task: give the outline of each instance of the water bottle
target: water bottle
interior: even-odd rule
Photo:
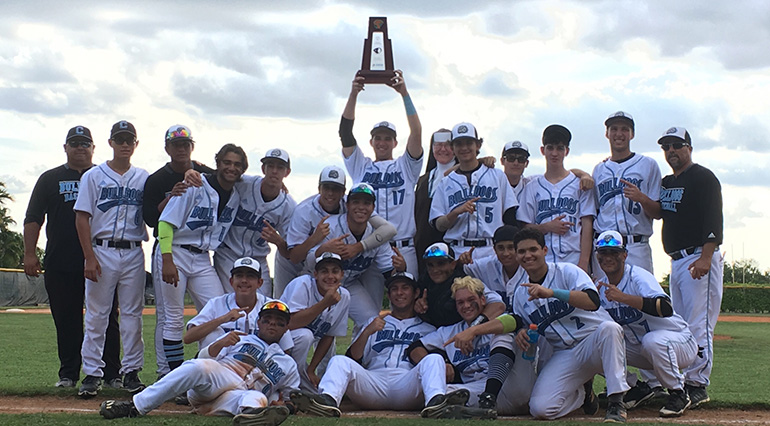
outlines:
[[[529,347],[522,355],[523,359],[530,361],[534,361],[536,356],[537,348],[537,344],[539,337],[538,328],[536,324],[530,324],[528,329],[526,333],[528,339]]]

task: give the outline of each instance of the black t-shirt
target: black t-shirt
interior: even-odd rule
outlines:
[[[663,222],[662,231],[662,238],[664,250],[669,253],[691,247],[699,247],[708,242],[713,242],[720,246],[723,239],[723,220],[721,186],[715,175],[708,169],[698,164],[694,164],[678,176],[670,175],[663,177],[660,198]]]
[[[80,179],[85,171],[81,172],[69,168],[66,164],[44,172],[39,178],[32,192],[25,218],[24,223],[37,223],[42,226],[47,216],[46,233],[47,237],[46,250],[43,266],[45,270],[80,271],[84,270],[84,258],[75,227],[75,214],[73,207],[78,195]]]
[[[466,276],[461,265],[458,264],[452,276],[444,282],[436,284],[430,278],[427,273],[423,275],[418,283],[422,289],[428,289],[427,299],[428,305],[428,311],[421,316],[423,320],[437,327],[452,325],[464,319],[457,313],[455,301],[452,297],[451,288],[455,278]]]
[[[143,217],[148,226],[154,228],[153,235],[157,237],[157,225],[160,214],[158,210],[159,205],[171,191],[175,184],[184,180],[184,173],[177,173],[171,167],[170,163],[166,163],[164,166],[149,176],[145,183],[143,203]],[[193,162],[193,169],[202,173],[210,173],[214,171],[208,167]]]

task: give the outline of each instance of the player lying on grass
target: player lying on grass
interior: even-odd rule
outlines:
[[[340,286],[344,275],[342,258],[338,254],[326,252],[316,259],[314,275],[303,275],[294,279],[286,286],[283,298],[292,311],[292,318],[289,326],[294,345],[291,355],[297,364],[301,378],[301,389],[316,391],[322,372],[317,370],[323,359],[330,359],[334,354],[334,345],[335,336],[343,337],[347,335],[347,321],[350,302],[350,293]],[[309,365],[307,360],[310,349],[315,345],[315,350]]]
[[[415,315],[414,306],[418,293],[417,284],[409,273],[393,275],[387,281],[387,289],[392,311],[382,313],[372,318],[354,340],[346,354],[333,357],[318,387],[321,394],[292,393],[291,399],[298,410],[325,417],[339,417],[341,413],[338,407],[345,394],[359,407],[367,409],[414,410],[424,407],[421,413],[423,417],[439,417],[449,405],[464,405],[470,395],[466,389],[446,394],[445,362],[439,354],[428,354],[414,367],[407,355],[407,348],[413,342],[434,331],[434,327]]]
[[[479,395],[484,391],[489,369],[490,349],[493,342],[498,336],[487,334],[476,336],[471,343],[471,351],[462,351],[452,343],[444,347],[445,342],[458,333],[468,328],[483,310],[486,304],[484,293],[484,284],[478,279],[470,277],[455,278],[451,289],[456,308],[463,320],[453,325],[440,327],[436,331],[421,338],[409,347],[409,355],[413,362],[417,363],[430,353],[437,353],[443,356],[446,364],[447,391],[466,389],[470,392],[469,407],[479,407]],[[528,413],[528,403],[532,387],[536,377],[533,363],[517,359],[516,367],[507,378],[497,410],[501,414],[511,415]],[[457,411],[462,417],[493,418],[497,415],[493,409],[471,409],[463,407]]]
[[[685,378],[679,369],[685,369],[697,358],[698,346],[684,319],[673,311],[670,300],[652,274],[641,267],[626,263],[627,252],[621,235],[615,231],[604,231],[595,242],[596,256],[603,273],[597,280],[602,306],[623,329],[625,338],[627,363],[631,366],[654,371],[656,377],[669,391],[669,397],[664,407],[659,410],[662,417],[680,417],[692,402],[684,390]],[[624,398],[627,408],[633,408],[653,396],[651,387],[643,382],[639,382]]]
[[[232,331],[201,351],[197,359],[188,360],[155,383],[129,400],[122,401],[108,400],[101,403],[100,414],[107,419],[145,415],[169,399],[185,391],[196,413],[203,415],[235,416],[234,425],[252,424],[269,425],[279,425],[289,414],[289,410],[280,398],[299,386],[299,377],[294,360],[283,352],[277,343],[287,330],[290,319],[290,309],[281,301],[270,301],[261,307],[258,321],[259,331],[257,336],[238,331]]]

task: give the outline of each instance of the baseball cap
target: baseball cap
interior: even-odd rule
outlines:
[[[552,144],[563,144],[569,146],[571,139],[571,134],[569,130],[565,127],[561,125],[556,124],[552,124],[545,128],[543,133],[542,140],[543,145]]]
[[[674,143],[677,142],[683,142],[691,145],[691,139],[690,135],[687,130],[683,127],[671,127],[663,133],[663,134],[658,140],[658,144],[663,144],[666,142]],[[671,140],[673,139],[680,139],[678,140]]]
[[[317,270],[320,266],[320,265],[324,263],[331,262],[337,263],[341,268],[343,263],[341,258],[338,254],[331,252],[325,252],[315,259],[315,269]]]
[[[87,127],[78,125],[70,129],[65,140],[65,142],[75,138],[79,138],[86,139],[93,142],[90,130]]]
[[[370,135],[374,135],[377,131],[383,130],[392,132],[394,137],[396,136],[396,128],[394,124],[387,121],[382,121],[375,124],[370,132]]]
[[[385,284],[386,289],[389,289],[390,285],[395,282],[405,282],[411,285],[413,288],[418,289],[419,287],[413,275],[408,272],[400,272],[391,275],[386,281]]]
[[[260,317],[265,313],[273,313],[285,318],[288,322],[291,317],[291,313],[289,308],[286,304],[279,300],[273,300],[265,303],[261,308],[259,312]]]
[[[442,258],[451,260],[455,260],[453,250],[445,243],[441,242],[437,242],[429,246],[424,253],[423,259],[429,259]]]
[[[470,123],[466,122],[462,122],[455,125],[452,130],[452,138],[450,142],[459,139],[464,138],[468,138],[472,139],[479,140],[477,131],[475,127]]]
[[[598,250],[607,250],[626,251],[622,236],[618,232],[613,230],[609,230],[601,233],[598,237],[595,242],[595,248]]]
[[[527,145],[519,141],[513,141],[506,143],[503,149],[502,153],[503,157],[508,151],[522,151],[528,156],[530,155],[529,150]]]
[[[179,140],[187,140],[193,143],[193,137],[190,129],[186,126],[180,124],[176,124],[168,128],[165,135],[165,142],[168,143],[172,141]]]
[[[256,272],[261,275],[261,268],[259,262],[249,257],[245,257],[243,258],[237,259],[234,263],[232,268],[230,272],[232,276],[232,274],[236,269],[243,268],[247,268],[252,270]]]
[[[507,241],[513,241],[514,237],[520,230],[518,227],[511,225],[503,225],[496,230],[493,236],[493,244],[497,244],[498,242]]]
[[[617,121],[623,121],[627,122],[632,130],[634,130],[635,123],[633,118],[630,114],[623,111],[617,111],[609,116],[605,121],[605,126],[608,127],[612,122]]]
[[[373,202],[376,201],[376,196],[374,190],[372,186],[366,183],[358,183],[353,186],[350,190],[348,194],[348,200],[354,197],[370,197]]]
[[[110,134],[110,139],[112,139],[117,135],[123,133],[128,133],[134,137],[137,136],[135,128],[133,124],[125,120],[121,120],[113,125]]]
[[[276,159],[282,161],[288,165],[286,166],[290,166],[290,161],[289,154],[285,150],[278,148],[273,148],[275,149],[268,150],[263,158],[261,159],[262,163],[269,159]]]
[[[346,176],[344,171],[340,167],[331,165],[333,166],[328,166],[323,169],[319,177],[319,185],[324,184],[333,184],[341,186],[344,189],[346,185]]]

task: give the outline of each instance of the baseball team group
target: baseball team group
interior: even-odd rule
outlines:
[[[249,162],[245,149],[229,142],[217,152],[213,169],[191,159],[196,142],[189,127],[174,124],[164,135],[169,162],[152,174],[130,163],[139,143],[135,126],[126,120],[113,124],[108,142],[113,158],[99,165],[91,164],[95,144],[89,129],[78,125],[68,131],[64,148],[68,162],[42,174],[34,188],[24,222],[25,273],[37,276],[42,270],[56,329],[60,365],[58,387],[75,388],[81,398],[95,397],[104,385],[133,393],[130,400],[106,400],[99,407],[107,419],[145,415],[168,400],[190,404],[198,414],[232,416],[236,425],[277,425],[295,413],[338,417],[344,397],[361,409],[420,410],[421,417],[494,419],[499,414],[555,419],[580,409],[589,416],[600,410],[592,381],[597,374],[606,378],[606,422],[625,423],[628,410],[658,397],[666,398],[659,415],[672,418],[709,400],[707,388],[713,363],[713,335],[722,297],[722,203],[720,183],[710,170],[692,162],[692,137],[684,127],[670,127],[657,141],[672,173],[663,178],[655,160],[630,150],[636,125],[630,113],[618,111],[604,120],[611,154],[588,172],[564,167],[572,136],[565,126],[554,124],[545,127],[539,152],[547,161],[544,175],[523,175],[535,150],[518,140],[504,144],[500,158],[478,156],[484,141],[473,124],[465,122],[433,132],[427,154],[423,151],[421,122],[399,70],[389,84],[403,99],[409,131],[401,156],[395,124],[380,121],[370,130],[371,159],[353,137],[356,103],[366,79],[356,76],[338,127],[345,169],[330,164],[320,171],[317,194],[297,203],[287,189],[292,160],[284,148],[268,149],[261,159],[261,173],[248,174]],[[146,275],[144,250],[152,250],[151,267],[156,305],[155,350],[158,380],[147,387],[138,376],[145,363],[142,324]],[[662,219],[662,243],[671,260],[669,295],[654,278],[650,240],[654,219]],[[348,318],[354,323],[352,342],[344,355],[336,355],[335,339],[348,334]],[[43,224],[48,235],[43,269],[34,252]],[[198,314],[184,323],[185,294],[189,294]],[[184,345],[196,344],[197,356],[185,361]],[[145,246],[148,225],[153,231],[153,247]],[[266,261],[274,246],[274,264]]]

